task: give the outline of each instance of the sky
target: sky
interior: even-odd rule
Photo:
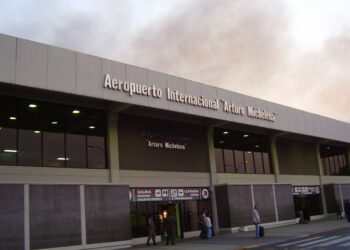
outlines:
[[[342,0],[107,0],[0,0],[0,33],[61,47],[106,58],[125,63],[139,66],[226,89],[343,121],[350,122],[350,14],[350,1]]]

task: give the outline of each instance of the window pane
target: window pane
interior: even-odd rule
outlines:
[[[86,168],[86,137],[82,135],[70,134],[66,134],[66,152],[67,156],[66,167],[73,168]]]
[[[18,136],[19,150],[18,157],[19,165],[28,166],[41,166],[41,134],[42,132],[38,130],[22,130],[22,129],[18,131]]]
[[[255,172],[254,167],[253,155],[251,151],[245,151],[244,153],[246,169],[246,173],[251,174],[253,174]]]
[[[16,140],[17,138],[16,129],[10,128],[1,128],[0,131],[0,164],[3,165],[16,165],[17,151]]]
[[[335,170],[335,174],[339,174],[339,170],[340,166],[339,165],[338,157],[336,154],[334,157]]]
[[[339,156],[338,154],[338,159],[340,164],[340,168],[344,168],[346,164],[345,164],[343,156],[345,155],[341,154]]]
[[[233,151],[228,149],[224,149],[224,161],[225,167],[224,169],[226,173],[233,173],[235,172],[234,165]]]
[[[66,157],[65,159],[64,148],[64,134],[59,133],[45,132],[43,134],[43,165],[45,166],[58,167],[64,167],[65,165]]]
[[[325,158],[324,159],[325,169],[325,173],[326,175],[330,175],[331,173],[330,169],[329,158],[327,157]]]
[[[217,172],[220,173],[224,173],[224,167],[223,158],[222,149],[220,148],[215,148],[215,156]]]
[[[331,156],[330,158],[329,156],[330,165],[331,175],[335,174],[335,166],[333,156]]]
[[[263,157],[264,169],[265,174],[270,174],[272,173],[271,168],[270,162],[269,155],[268,153],[262,153]]]
[[[88,136],[87,139],[88,159],[88,168],[106,168],[105,159],[105,141],[104,137],[92,136]]]
[[[234,150],[235,160],[235,162],[237,173],[245,173],[245,164],[244,162],[243,151]]]
[[[184,204],[185,204],[184,209],[184,218],[185,216],[184,223],[184,230],[185,232],[198,230],[198,220],[199,216],[197,212],[198,211],[197,206],[197,201],[185,201]]]
[[[257,174],[263,174],[264,172],[263,165],[262,156],[261,152],[254,152],[254,157],[255,169]]]

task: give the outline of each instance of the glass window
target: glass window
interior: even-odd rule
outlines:
[[[184,201],[184,230],[185,232],[194,231],[199,229],[198,224],[198,218],[199,218],[197,205],[197,201]]]
[[[217,172],[220,173],[224,173],[224,168],[223,153],[221,148],[215,148],[215,156]]]
[[[254,166],[253,153],[250,151],[245,151],[244,154],[246,169],[246,173],[251,174],[255,173]]]
[[[44,166],[55,167],[64,167],[65,165],[66,158],[64,150],[64,134],[59,133],[47,132],[43,132],[43,164]]]
[[[66,163],[66,167],[73,168],[86,168],[86,136],[73,134],[66,134],[66,156],[67,160]]]
[[[106,167],[105,150],[105,139],[104,137],[96,136],[87,136],[87,142],[88,162],[88,168],[104,168]]]
[[[339,174],[340,165],[339,164],[338,157],[336,154],[334,157],[335,172],[335,174]]]
[[[254,157],[255,169],[257,174],[263,174],[264,172],[263,163],[262,156],[261,152],[254,152]]]
[[[332,155],[330,158],[329,156],[330,165],[331,174],[330,172],[331,175],[335,174],[335,165],[334,160]]]
[[[269,154],[264,152],[262,153],[263,157],[264,169],[265,174],[270,174],[272,173],[271,168],[269,156]]]
[[[41,166],[41,136],[42,132],[39,130],[27,130],[21,129],[19,130],[18,131],[18,146],[19,150],[18,155],[18,163],[19,165],[28,166]]]
[[[1,127],[0,132],[0,164],[3,165],[14,165],[16,164],[17,156],[17,148],[16,144],[17,138],[17,133],[16,129],[10,128],[5,128]]]
[[[326,175],[330,175],[331,173],[330,169],[329,158],[327,157],[325,158],[324,159],[325,173]]]
[[[245,164],[243,155],[243,151],[235,150],[234,149],[234,153],[236,169],[237,173],[243,173],[247,172],[245,170]]]
[[[340,163],[340,168],[344,168],[346,165],[344,161],[343,154],[339,154],[341,155],[338,155],[339,165]]]
[[[225,149],[224,150],[224,162],[225,166],[224,167],[224,171],[227,173],[234,173],[235,171],[234,167],[234,163],[233,150]]]

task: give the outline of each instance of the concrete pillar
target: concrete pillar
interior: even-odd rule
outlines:
[[[108,111],[107,124],[107,140],[108,164],[110,172],[110,182],[113,183],[119,183],[120,177],[119,155],[118,136],[118,113],[117,113],[110,111],[109,113]]]
[[[271,163],[273,168],[275,179],[275,183],[277,183],[279,182],[279,178],[280,174],[278,158],[277,151],[277,137],[276,135],[272,135],[271,137],[270,135],[270,145]]]
[[[314,150],[316,157],[319,173],[320,187],[322,204],[324,215],[328,214],[327,213],[327,210],[325,197],[323,184],[324,184],[323,178],[324,179],[323,169],[320,152],[320,142],[318,141],[317,140],[314,144]]]
[[[218,217],[216,199],[215,189],[215,185],[218,184],[217,178],[216,165],[215,157],[214,136],[214,131],[213,127],[209,127],[207,133],[208,152],[209,154],[210,174],[210,180],[211,200],[212,213],[213,221],[213,226],[214,232],[218,232],[219,227],[218,226]]]

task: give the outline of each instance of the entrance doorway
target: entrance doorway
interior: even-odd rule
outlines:
[[[160,204],[158,207],[158,213],[160,224],[160,231],[162,238],[162,240],[166,240],[165,234],[166,230],[166,221],[170,214],[175,218],[176,225],[174,226],[176,227],[175,234],[175,239],[178,239],[183,238],[183,233],[182,228],[183,228],[181,224],[183,220],[182,217],[182,208],[180,203],[168,203],[166,204]]]
[[[298,195],[293,195],[295,211],[296,217],[300,217],[302,215],[305,222],[306,220],[306,222],[310,221],[310,216],[317,215],[321,215],[323,212],[322,206],[321,195],[319,194],[300,194]]]

